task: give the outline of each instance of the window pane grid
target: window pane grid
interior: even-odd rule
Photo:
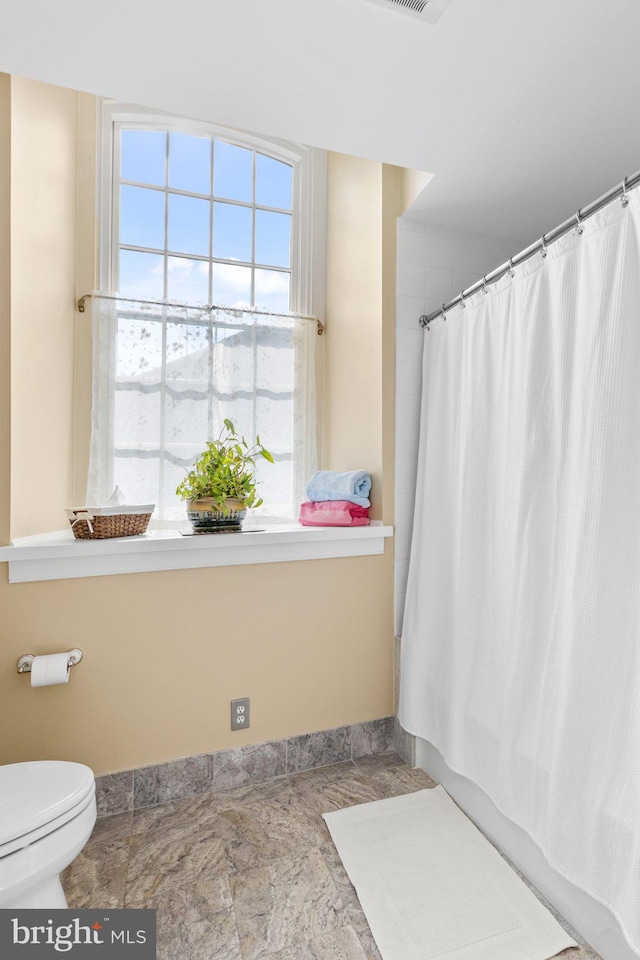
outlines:
[[[153,191],[164,196],[164,247],[131,242],[136,238],[129,233],[128,242],[118,244],[121,251],[160,256],[163,260],[162,295],[164,299],[204,302],[205,291],[209,301],[232,306],[255,306],[271,309],[290,309],[292,229],[293,206],[280,206],[286,199],[286,177],[292,185],[293,169],[291,165],[266,156],[255,149],[242,147],[209,137],[209,194],[182,188],[188,177],[188,161],[185,166],[184,149],[191,149],[187,141],[174,141],[183,151],[182,160],[178,159],[178,174],[172,174],[172,135],[169,131],[164,140],[164,184],[158,183],[156,163],[155,183],[120,176],[120,189]],[[264,178],[265,162],[279,169],[272,188]],[[126,295],[135,295],[135,281],[130,274],[136,268],[133,262],[129,267]],[[232,209],[251,211],[249,225],[231,214]],[[216,189],[216,144],[220,145],[222,166],[219,172],[219,189]],[[131,216],[135,218],[136,208],[149,193],[133,194]],[[199,158],[198,178],[202,184],[202,148],[197,146]],[[242,162],[238,173],[232,166],[236,149]],[[209,203],[207,221],[197,203]],[[261,232],[260,241],[261,259],[256,261],[258,228]],[[249,156],[251,162],[250,183],[251,199],[243,199],[243,192],[248,197]],[[250,244],[250,260],[246,259],[249,248],[241,238],[245,229],[250,235],[245,238]],[[156,284],[148,279],[141,287],[141,294]],[[210,265],[205,278],[197,263]],[[262,164],[262,181],[258,184],[258,157]],[[180,187],[169,185],[172,177],[182,183]],[[247,269],[246,284],[241,274],[236,268]],[[228,271],[224,274],[213,270],[216,264]],[[206,222],[209,236],[205,241],[203,228]],[[230,210],[229,217],[220,218],[224,209]],[[266,252],[272,263],[262,262]],[[140,228],[141,236],[148,227],[144,223]],[[205,138],[194,136],[194,144]],[[263,202],[257,203],[258,189]],[[206,241],[207,253],[201,248]],[[264,200],[276,201],[272,206]],[[220,215],[216,223],[216,209]]]
[[[168,226],[169,206],[168,189],[169,167],[169,151],[170,137],[167,132],[165,148],[166,152],[165,165],[165,182],[164,186],[165,194],[165,212],[164,235],[164,265],[163,288],[163,299],[168,299],[168,264],[169,260],[168,255]],[[161,403],[162,418],[164,416],[164,391]],[[163,324],[163,347],[166,340],[166,331]],[[164,382],[164,370],[163,372],[163,384]],[[161,462],[165,458],[161,458]],[[161,474],[161,482],[163,478]]]
[[[168,257],[181,258],[192,260],[197,260],[203,263],[214,263],[225,264],[233,266],[255,267],[257,269],[264,269],[290,275],[292,271],[290,267],[282,267],[277,265],[262,263],[258,261],[247,261],[187,253],[182,250],[167,250]],[[163,255],[165,250],[158,248],[138,246],[127,244],[120,244],[120,249],[126,251]],[[131,299],[137,299],[132,296]]]
[[[251,254],[252,262],[255,263],[256,249],[256,213],[255,209],[256,191],[256,152],[254,149],[252,159],[252,200],[254,205],[252,211],[251,250]],[[255,292],[256,284],[255,280],[256,276],[254,267],[251,272],[251,302],[254,306],[256,301]],[[253,426],[255,429],[255,398],[254,396],[253,419]],[[255,350],[254,352],[254,379],[255,377]]]
[[[183,526],[184,506],[175,500],[174,489],[207,437],[216,433],[222,418],[228,415],[245,432],[267,436],[277,465],[263,472],[265,500],[271,520],[291,519],[308,474],[305,435],[306,416],[313,417],[313,404],[308,405],[315,338],[296,315],[285,320],[267,316],[301,307],[307,295],[307,274],[300,276],[300,239],[308,236],[309,195],[306,150],[251,138],[223,140],[214,129],[168,118],[150,122],[138,117],[112,122],[114,137],[103,154],[109,177],[102,189],[104,207],[110,204],[109,230],[102,230],[101,287],[120,292],[121,303],[94,301],[102,324],[113,340],[117,370],[104,354],[99,374],[109,381],[109,404],[98,427],[109,439],[95,448],[106,461],[91,475],[102,503],[118,482],[130,499],[156,503],[163,522]],[[161,307],[132,303],[136,301],[168,301]]]
[[[292,215],[292,208],[273,206],[262,203],[229,199],[230,198],[211,193],[201,193],[178,189],[174,187],[170,187],[160,186],[146,182],[121,178],[120,181],[121,185],[137,187],[155,191],[161,193],[167,192],[171,194],[199,199],[208,201],[212,200],[217,202],[250,209],[254,208],[270,212],[286,214]]]
[[[214,218],[214,204],[212,199],[210,204],[209,219],[209,256],[208,285],[208,303],[213,304],[212,296],[213,274],[212,260],[213,258],[213,240]],[[209,190],[213,198],[213,172],[214,150],[214,139],[211,137],[209,147]],[[213,414],[211,406],[209,412],[209,420],[211,421]],[[212,366],[212,355],[210,355],[210,363]],[[212,376],[212,367],[211,365],[210,376]],[[214,344],[210,344],[211,350]]]

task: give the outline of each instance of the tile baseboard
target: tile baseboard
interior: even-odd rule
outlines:
[[[106,775],[96,778],[96,796],[99,818],[188,797],[267,781],[280,776],[393,750],[397,740],[397,720],[391,716],[269,742],[194,756]]]
[[[394,719],[394,749],[409,767],[416,767],[416,737],[406,732],[401,726],[397,717],[399,705],[400,693],[401,661],[401,636],[395,636],[394,641],[394,710],[396,715]]]
[[[416,767],[416,737],[406,732],[401,726],[399,721],[396,716],[394,719],[394,750],[403,760],[409,767]]]

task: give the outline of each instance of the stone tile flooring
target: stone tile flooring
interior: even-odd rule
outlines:
[[[88,844],[61,879],[71,907],[156,907],[158,911],[158,960],[381,960],[354,889],[341,863],[322,817],[324,812],[435,786],[422,771],[409,769],[395,753],[385,753],[281,777],[268,783],[180,800],[100,819]],[[562,960],[600,960],[586,944],[559,954]],[[575,939],[577,935],[559,918]]]

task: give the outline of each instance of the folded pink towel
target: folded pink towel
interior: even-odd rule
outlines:
[[[359,506],[351,502],[342,500],[330,500],[318,502],[305,502],[301,504],[299,521],[302,525],[315,526],[358,526],[369,525],[368,508]]]

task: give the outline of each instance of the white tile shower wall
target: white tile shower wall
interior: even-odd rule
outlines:
[[[522,242],[450,229],[400,217],[398,221],[398,241],[396,335],[396,469],[395,588],[395,633],[401,635],[411,541],[416,484],[421,386],[422,380],[422,354],[425,334],[418,325],[419,315],[436,310],[444,302],[507,260],[525,246]]]

